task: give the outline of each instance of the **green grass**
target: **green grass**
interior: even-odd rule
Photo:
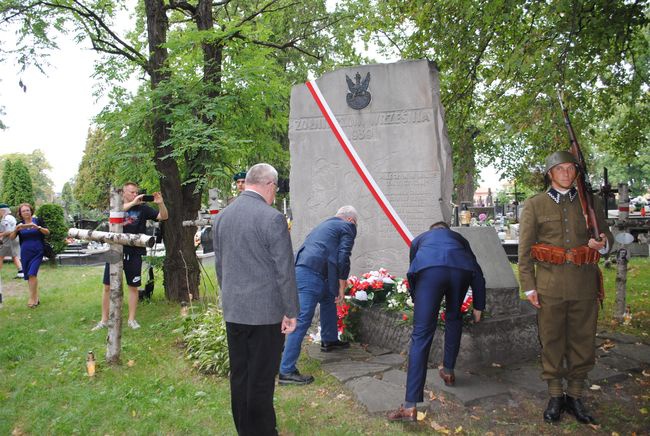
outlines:
[[[27,282],[11,279],[16,271],[11,263],[2,268],[2,279],[5,286],[5,306],[0,311],[0,435],[17,434],[235,434],[230,414],[229,385],[226,379],[199,374],[184,357],[178,329],[181,324],[178,305],[164,301],[160,278],[151,303],[140,304],[137,317],[143,328],[136,331],[125,328],[122,337],[122,365],[110,367],[104,361],[106,331],[90,332],[90,328],[99,320],[102,267],[57,267],[43,266],[39,274],[41,307],[27,309]],[[303,357],[299,369],[316,377],[314,384],[302,387],[277,387],[276,392],[276,409],[280,431],[285,435],[318,434],[400,434],[432,431],[427,425],[415,426],[388,424],[382,416],[369,416],[363,407],[356,403],[348,390],[332,377],[322,372],[319,363]],[[616,330],[639,335],[648,332],[650,325],[650,260],[636,258],[631,261],[628,276],[628,301],[634,316],[631,326],[618,326]],[[611,328],[611,312],[615,298],[615,268],[604,271],[607,296],[599,327]],[[85,360],[88,350],[93,350],[98,360],[98,371],[94,379],[85,376]],[[481,422],[463,418],[464,433],[482,433]],[[522,423],[540,418],[536,408],[530,417],[519,417]],[[213,284],[215,271],[208,271]],[[441,418],[451,411],[443,408]],[[214,289],[208,293],[214,299]]]
[[[28,310],[26,282],[11,279],[15,272],[14,266],[6,263],[1,273],[6,294],[4,308],[0,310],[0,434],[155,434],[236,434],[230,413],[229,385],[227,379],[201,375],[184,358],[178,330],[181,324],[178,305],[165,302],[159,280],[152,303],[139,304],[137,319],[143,327],[136,331],[124,327],[122,338],[122,365],[110,367],[104,361],[106,331],[90,332],[100,313],[102,267],[42,267],[39,274],[41,306]],[[335,379],[321,371],[318,363],[304,359],[301,369],[316,376],[316,382],[306,387],[277,387],[276,392],[276,409],[280,429],[286,434],[385,434],[387,424],[382,417],[370,417]],[[94,351],[98,361],[97,375],[93,378],[86,377],[85,360],[88,350]],[[394,425],[389,432],[398,434],[404,431]]]

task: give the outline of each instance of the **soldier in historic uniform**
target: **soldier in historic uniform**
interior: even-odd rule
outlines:
[[[582,423],[595,422],[581,401],[586,378],[595,363],[595,337],[599,301],[603,298],[602,277],[597,264],[601,254],[606,254],[613,243],[613,237],[607,226],[601,207],[594,207],[600,229],[604,231],[597,240],[590,236],[578,192],[574,184],[578,171],[576,160],[570,152],[558,151],[546,158],[545,179],[550,185],[546,192],[535,195],[526,201],[520,221],[519,255],[519,274],[521,287],[530,303],[538,309],[538,326],[541,345],[542,378],[547,381],[550,397],[548,405],[543,415],[546,422],[557,422],[564,410],[572,414]],[[565,378],[567,382],[566,392],[563,383]]]

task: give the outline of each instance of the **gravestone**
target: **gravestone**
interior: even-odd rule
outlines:
[[[360,157],[379,187],[414,237],[427,229],[434,222],[443,220],[449,222],[451,215],[452,173],[451,151],[444,121],[444,111],[441,104],[438,73],[434,65],[425,60],[351,67],[328,73],[316,81],[321,93]],[[383,267],[402,277],[408,269],[408,247],[379,206],[339,144],[305,84],[292,89],[289,128],[291,163],[290,186],[293,219],[291,236],[296,249],[311,230],[323,220],[334,215],[339,207],[348,204],[353,205],[359,213],[358,233],[352,255],[352,275]]]

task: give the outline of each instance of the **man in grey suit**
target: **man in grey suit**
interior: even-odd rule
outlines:
[[[278,372],[285,334],[291,333],[295,328],[299,308],[291,241],[285,217],[278,211],[270,206],[275,198],[278,178],[277,171],[270,165],[261,162],[250,169],[246,177],[246,190],[231,204],[215,217],[213,224],[213,245],[215,249],[215,265],[220,288],[229,349],[230,367],[231,402],[233,418],[239,435],[277,435],[275,411],[273,405],[275,377]]]

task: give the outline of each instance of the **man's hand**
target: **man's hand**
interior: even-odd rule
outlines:
[[[154,192],[153,194],[154,198],[153,202],[157,204],[162,204],[163,202],[163,198],[161,193],[159,192]]]
[[[473,309],[473,318],[475,323],[479,323],[481,319],[481,317],[482,311],[475,309]]]
[[[589,240],[587,245],[591,248],[595,250],[600,250],[604,248],[607,242],[606,236],[603,232],[600,235],[600,241],[596,241],[596,240],[592,238]]]
[[[541,308],[541,305],[539,304],[538,297],[536,290],[532,290],[527,296],[528,301],[536,308],[538,309]]]
[[[348,281],[339,279],[339,291],[338,295],[335,299],[335,304],[339,304],[345,301],[345,291],[347,286],[347,282]]]
[[[297,322],[296,318],[289,318],[285,316],[284,315],[281,325],[281,331],[283,334],[287,334],[291,333],[295,330]]]

